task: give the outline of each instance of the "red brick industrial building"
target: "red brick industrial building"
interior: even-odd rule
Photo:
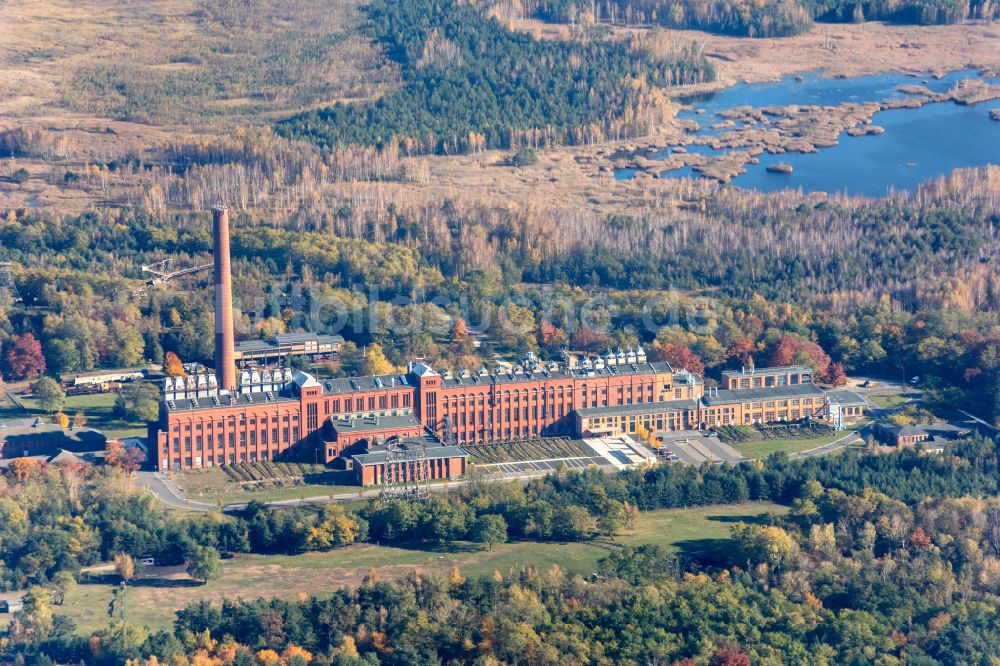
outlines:
[[[368,445],[395,436],[416,436],[426,431],[458,444],[476,441],[509,440],[540,436],[576,434],[572,413],[579,408],[651,403],[674,399],[693,400],[702,396],[702,382],[687,372],[675,373],[667,363],[649,363],[640,352],[634,364],[571,368],[563,364],[537,365],[533,370],[519,366],[509,371],[441,375],[423,363],[412,364],[407,373],[319,381],[302,371],[268,385],[270,390],[218,395],[212,390],[174,393],[162,403],[160,418],[154,429],[158,469],[183,469],[273,459],[285,454],[309,461],[333,462],[354,447]]]
[[[216,374],[166,380],[158,422],[150,425],[151,457],[159,470],[186,469],[286,458],[373,468],[359,472],[361,483],[378,479],[378,445],[388,439],[431,435],[448,444],[512,440],[555,435],[583,436],[611,432],[634,432],[640,422],[648,429],[679,430],[723,424],[746,424],[797,419],[825,414],[827,401],[823,392],[812,383],[811,369],[800,366],[724,372],[722,386],[705,393],[703,381],[696,375],[647,358],[643,349],[608,351],[599,356],[545,363],[531,357],[511,368],[440,374],[424,363],[412,363],[405,373],[324,380],[283,368],[236,371],[232,323],[228,211],[218,206],[214,213],[216,316]],[[448,477],[465,470],[465,453],[455,446],[434,447],[435,478]]]

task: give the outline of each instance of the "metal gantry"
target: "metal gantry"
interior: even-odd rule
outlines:
[[[430,494],[430,467],[426,455],[425,443],[416,439],[401,440],[395,437],[386,443],[385,464],[380,495],[384,499],[426,499]]]
[[[0,292],[9,292],[12,303],[17,303],[22,300],[17,289],[11,270],[12,263],[8,262],[0,262]]]
[[[158,285],[170,281],[174,278],[212,268],[214,264],[207,264],[190,267],[174,271],[163,270],[172,259],[169,258],[159,262],[141,267],[142,272],[152,274],[154,277],[149,280],[149,285]]]

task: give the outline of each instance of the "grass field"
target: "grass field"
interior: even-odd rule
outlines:
[[[209,468],[176,474],[172,480],[185,491],[185,495],[188,499],[206,502],[220,500],[224,503],[243,502],[252,500],[267,501],[308,498],[332,494],[357,493],[359,489],[351,473],[332,471],[321,465],[302,465],[312,472],[305,475],[303,485],[256,490],[245,490],[236,483],[220,468]]]
[[[358,0],[263,0],[251,3],[216,0],[147,0],[138,3],[121,0],[9,0],[0,4],[0,24],[9,27],[0,43],[0,115],[43,115],[70,110],[99,116],[159,123],[217,122],[227,126],[240,122],[258,122],[268,114],[299,109],[321,102],[369,97],[395,76],[382,55],[357,30],[362,18]]]
[[[227,597],[248,599],[266,595],[297,599],[298,595],[328,592],[343,586],[358,584],[372,567],[381,579],[394,579],[414,570],[445,573],[457,565],[465,575],[487,575],[499,570],[504,575],[525,565],[543,569],[555,564],[582,576],[597,570],[597,561],[620,544],[659,544],[693,557],[714,559],[726,556],[730,526],[737,522],[759,520],[765,513],[786,511],[782,506],[763,503],[656,511],[642,515],[638,528],[630,535],[616,537],[614,542],[568,543],[519,542],[496,545],[491,552],[476,544],[459,543],[445,550],[428,547],[401,548],[364,544],[336,551],[285,556],[245,556],[225,561],[223,577],[204,586],[191,581],[181,567],[156,569],[156,577],[130,585],[127,592],[126,619],[156,629],[169,629],[176,610],[198,599],[220,600]],[[108,624],[107,609],[116,581],[81,584],[55,612],[71,615],[81,632],[87,633]]]
[[[77,411],[84,411],[87,417],[87,426],[99,430],[110,438],[123,437],[142,437],[146,435],[146,427],[145,423],[122,421],[114,416],[113,409],[116,393],[105,393],[68,397],[62,409],[71,419]],[[51,420],[51,415],[41,410],[32,399],[20,399],[28,409],[28,413],[9,403],[0,407],[0,420],[17,419],[39,417],[46,421]]]
[[[869,396],[869,400],[876,408],[890,410],[897,407],[911,399],[904,394],[894,394],[877,394]]]
[[[808,450],[828,444],[849,434],[851,430],[847,430],[813,438],[764,440],[744,442],[728,442],[732,447],[748,458],[759,458],[766,457],[776,452],[782,452],[790,454]]]

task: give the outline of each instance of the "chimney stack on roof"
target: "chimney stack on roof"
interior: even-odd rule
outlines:
[[[224,206],[218,205],[213,208],[214,272],[215,284],[215,371],[219,387],[231,391],[236,391],[233,312],[232,305],[232,287],[230,257],[229,210]]]

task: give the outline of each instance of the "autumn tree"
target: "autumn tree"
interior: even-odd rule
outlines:
[[[827,372],[823,379],[827,383],[833,386],[844,386],[847,382],[847,378],[843,364],[838,362],[831,363]]]
[[[22,457],[18,457],[11,460],[9,468],[11,473],[16,480],[22,482],[27,481],[38,467],[38,463],[30,458]]]
[[[164,361],[164,371],[168,377],[186,377],[187,374],[184,368],[181,360],[176,353],[170,351],[165,354]]]
[[[709,662],[709,666],[751,666],[751,661],[749,657],[735,648],[728,646],[722,646],[717,649],[712,656]]]
[[[931,545],[931,540],[926,533],[923,527],[918,526],[909,536],[909,542],[912,547],[917,550],[927,550]]]
[[[676,370],[681,369],[685,369],[695,374],[703,375],[705,370],[704,362],[689,348],[685,345],[667,342],[657,346],[656,351],[657,358],[661,361],[666,361]]]
[[[135,446],[127,447],[119,440],[115,439],[111,439],[106,443],[105,463],[122,470],[126,474],[130,476],[140,469],[145,457],[141,449]]]
[[[326,504],[323,509],[315,525],[310,528],[305,540],[306,548],[314,550],[327,550],[348,545],[367,537],[367,524],[355,514],[348,514],[341,506]]]
[[[756,351],[756,346],[750,338],[746,337],[737,337],[732,339],[726,351],[726,357],[742,366],[749,366],[753,365],[753,355]]]
[[[451,342],[454,344],[458,344],[463,342],[468,338],[469,334],[468,326],[462,317],[458,316],[454,320],[451,330]]]
[[[393,365],[387,358],[381,345],[377,343],[372,343],[365,351],[363,368],[364,374],[377,375],[383,375],[392,373],[395,369]]]
[[[127,582],[132,580],[136,574],[136,566],[134,561],[130,554],[126,553],[117,553],[113,559],[115,572],[123,582]]]
[[[58,426],[63,429],[67,429],[70,424],[70,420],[68,416],[63,412],[59,411],[54,414],[52,418],[52,423]]]
[[[732,528],[732,534],[740,551],[747,561],[753,564],[766,564],[773,570],[779,570],[791,565],[800,550],[794,538],[785,530],[778,526],[747,524],[741,523]]]
[[[13,380],[20,380],[33,378],[45,372],[46,364],[40,342],[29,332],[13,338],[7,345],[3,358],[4,364],[4,375]]]

